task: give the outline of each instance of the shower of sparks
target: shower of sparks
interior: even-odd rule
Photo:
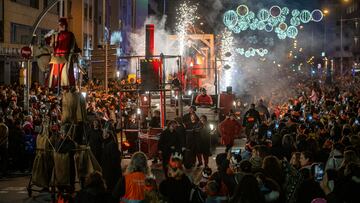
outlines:
[[[231,31],[227,29],[225,29],[222,36],[221,43],[221,57],[223,61],[222,72],[222,84],[224,84],[224,87],[231,86],[232,82],[232,78],[235,70],[234,63],[234,58],[233,54],[234,48],[234,39],[233,35]],[[231,67],[231,68],[227,70],[223,67],[227,65]]]
[[[199,18],[196,13],[198,4],[194,5],[190,5],[190,1],[185,1],[184,3],[180,4],[180,6],[176,9],[177,11],[177,15],[176,32],[178,36],[179,44],[179,50],[181,56],[184,52],[184,48],[186,43],[186,37],[188,28],[194,24],[195,20],[199,19]]]

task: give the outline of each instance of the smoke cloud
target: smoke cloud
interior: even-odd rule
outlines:
[[[155,39],[155,55],[160,55],[161,53],[165,55],[178,55],[178,50],[177,41],[170,38],[171,33],[167,32],[165,29],[165,25],[167,16],[163,16],[160,19],[154,16],[150,16],[145,20],[144,27],[140,29],[135,32],[130,34],[129,39],[133,55],[138,55],[145,56],[145,45],[146,35],[145,24],[155,24],[155,33],[154,31]],[[167,74],[175,72],[177,69],[177,64],[176,59],[165,59],[166,66],[166,70]],[[131,64],[131,68],[130,73],[136,73],[136,63],[134,60]]]

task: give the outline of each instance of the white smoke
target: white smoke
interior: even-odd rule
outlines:
[[[165,25],[167,16],[163,16],[160,20],[154,16],[149,16],[145,21],[143,28],[138,30],[135,32],[130,34],[129,39],[132,51],[132,55],[136,55],[145,56],[146,29],[145,28],[146,24],[154,24],[155,28],[154,37],[155,55],[161,55],[159,54],[170,55],[177,55],[178,51],[177,41],[170,38],[171,33],[167,32],[165,29]],[[166,59],[166,70],[167,74],[172,73],[177,70],[177,65],[176,59]],[[135,74],[136,63],[132,63],[130,72]]]

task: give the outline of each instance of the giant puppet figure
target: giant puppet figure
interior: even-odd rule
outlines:
[[[53,50],[50,63],[52,65],[48,80],[48,84],[50,88],[60,87],[75,87],[74,66],[74,61],[77,57],[77,55],[80,51],[76,43],[75,37],[73,33],[68,30],[68,24],[66,18],[59,18],[58,31],[53,32],[47,35],[46,41],[50,44],[50,46]]]

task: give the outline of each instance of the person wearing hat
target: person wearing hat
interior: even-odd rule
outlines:
[[[207,95],[207,92],[205,88],[201,88],[201,94],[200,94],[196,97],[195,102],[196,105],[205,106],[211,106],[213,105],[213,101],[211,97],[212,96]]]
[[[167,178],[160,183],[159,188],[161,194],[165,197],[168,202],[177,203],[190,203],[190,195],[193,184],[188,176],[185,174],[183,164],[183,160],[181,154],[177,153],[173,153],[169,161],[167,173],[168,178]]]
[[[53,49],[52,57],[50,63],[52,66],[50,74],[48,80],[48,85],[51,89],[59,86],[63,86],[74,87],[75,85],[75,81],[73,65],[74,55],[80,52],[80,50],[77,45],[74,34],[68,30],[68,23],[66,18],[60,18],[58,22],[58,32],[52,32],[46,39],[47,42],[50,42],[50,45]]]

